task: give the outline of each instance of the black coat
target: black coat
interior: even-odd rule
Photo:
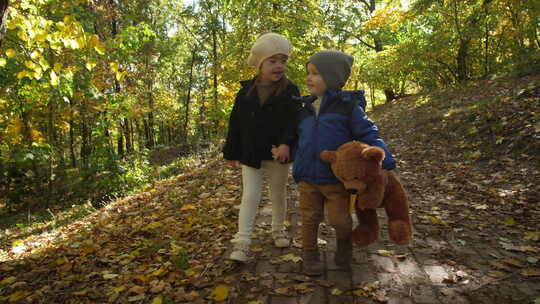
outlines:
[[[236,160],[245,165],[259,169],[263,160],[273,160],[271,151],[272,145],[278,146],[282,144],[293,145],[296,136],[298,101],[293,100],[293,96],[299,96],[298,87],[289,81],[287,87],[278,96],[270,96],[265,103],[261,106],[256,89],[248,96],[247,94],[255,79],[241,82],[242,87],[237,94],[229,120],[229,127],[226,141],[223,151],[224,159],[229,160]]]

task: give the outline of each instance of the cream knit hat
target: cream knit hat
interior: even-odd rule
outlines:
[[[283,54],[289,56],[291,51],[291,42],[287,39],[279,34],[273,33],[267,33],[262,35],[256,40],[251,49],[251,51],[247,61],[248,65],[253,66],[259,68],[264,60],[274,55],[279,54]]]

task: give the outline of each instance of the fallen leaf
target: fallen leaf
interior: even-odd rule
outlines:
[[[352,293],[357,296],[369,297],[370,295],[369,293],[362,289],[357,289],[352,292]]]
[[[7,297],[10,303],[11,302],[16,302],[21,300],[27,297],[31,294],[31,292],[23,291],[19,291],[17,292],[16,292]]]
[[[196,208],[194,204],[185,204],[187,205],[183,205],[180,210],[182,211],[191,210],[195,210]]]
[[[487,271],[487,275],[491,277],[498,278],[504,277],[506,274],[500,271],[490,270],[491,271]]]
[[[390,257],[394,255],[395,253],[395,251],[391,250],[387,250],[379,249],[378,251],[377,249],[377,254],[378,254],[382,256]]]
[[[517,259],[512,257],[507,257],[502,261],[510,265],[517,267],[523,267],[525,266],[524,263]]]
[[[145,294],[140,294],[136,296],[128,297],[128,302],[134,302],[142,300],[145,298]]]
[[[114,279],[118,277],[120,275],[116,274],[112,274],[108,273],[109,274],[104,274],[103,277],[105,279]]]
[[[216,301],[223,301],[226,299],[227,299],[229,291],[229,286],[225,285],[219,285],[215,287],[216,288],[212,291],[212,295],[211,298]]]
[[[526,240],[539,241],[540,239],[540,232],[536,231],[537,232],[524,232],[524,235],[523,239]]]
[[[495,261],[489,261],[489,264],[498,269],[500,269],[508,271],[512,271],[512,269],[505,265],[499,262]]]
[[[512,226],[516,224],[515,219],[511,217],[508,217],[510,218],[506,218],[504,221],[504,224],[507,226]]]
[[[321,280],[316,280],[315,282],[319,285],[323,287],[329,288],[330,287],[334,286],[335,284],[334,282]]]
[[[279,295],[289,295],[290,291],[289,287],[281,287],[283,288],[278,288],[274,290],[274,294],[275,293]]]
[[[0,280],[0,285],[9,285],[16,281],[16,277],[13,276],[11,277],[6,278],[1,281]]]
[[[333,288],[331,291],[331,294],[337,296],[342,294],[344,292],[342,291],[341,290],[337,288]]]
[[[163,302],[163,298],[162,296],[158,296],[156,297],[152,300],[151,304],[162,304]]]
[[[533,277],[540,276],[540,269],[527,269],[527,270],[520,271],[522,275],[528,277]]]

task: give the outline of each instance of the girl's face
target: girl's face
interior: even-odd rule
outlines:
[[[306,77],[306,84],[311,94],[317,96],[323,96],[327,88],[327,87],[321,75],[314,64],[308,62],[307,67],[308,73]]]
[[[261,65],[260,72],[261,81],[264,83],[275,82],[279,81],[284,75],[286,71],[286,67],[288,56],[281,54],[276,54],[264,60]]]

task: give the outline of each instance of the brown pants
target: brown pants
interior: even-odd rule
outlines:
[[[305,182],[299,182],[299,197],[302,221],[303,250],[313,250],[317,249],[318,227],[324,216],[324,207],[327,208],[328,219],[331,225],[336,231],[336,235],[337,239],[350,239],[352,228],[352,219],[349,210],[349,195],[342,184],[317,184]]]

